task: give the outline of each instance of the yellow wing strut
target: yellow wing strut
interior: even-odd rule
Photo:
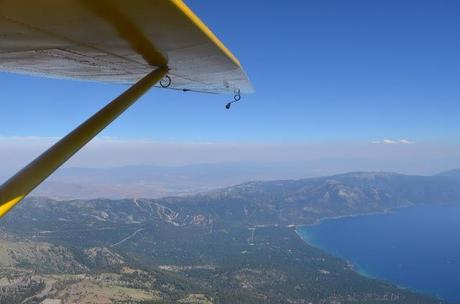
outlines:
[[[164,67],[155,70],[143,78],[110,103],[95,114],[25,167],[3,184],[0,188],[0,218],[4,215],[58,168],[63,164],[107,126],[133,104],[140,97],[166,75],[168,68]]]

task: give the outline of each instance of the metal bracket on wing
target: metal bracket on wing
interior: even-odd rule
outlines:
[[[238,89],[236,90],[235,91],[234,100],[230,102],[227,103],[225,107],[226,109],[230,109],[232,104],[237,102],[241,100],[241,93],[239,89]]]
[[[166,88],[170,87],[171,83],[172,85],[172,80],[170,76],[169,75],[165,75],[160,81],[159,83],[162,88]]]

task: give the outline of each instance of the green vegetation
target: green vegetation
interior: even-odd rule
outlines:
[[[256,303],[443,303],[436,299],[400,289],[390,284],[366,278],[358,274],[345,262],[311,247],[301,240],[289,224],[308,224],[325,217],[369,212],[413,204],[421,197],[440,198],[444,202],[451,202],[460,198],[456,183],[445,177],[430,180],[387,174],[353,174],[335,177],[294,181],[251,183],[195,196],[154,200],[100,200],[60,202],[46,199],[30,199],[13,211],[7,219],[1,223],[0,271],[0,303],[12,303],[2,299],[29,299],[24,303],[33,303],[46,299],[63,299],[65,304],[85,301],[92,303]],[[26,292],[16,292],[13,287],[24,280],[31,285],[24,284]]]

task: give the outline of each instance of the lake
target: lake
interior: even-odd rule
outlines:
[[[298,233],[306,242],[331,254],[351,262],[360,273],[367,276],[382,279],[403,287],[451,301],[460,302],[460,205],[423,205],[414,207],[395,210],[385,214],[377,214],[326,220],[315,226],[298,228]]]

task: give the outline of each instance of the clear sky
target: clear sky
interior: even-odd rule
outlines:
[[[319,0],[265,1],[259,0],[206,1],[190,0],[186,3],[201,17],[241,61],[256,90],[254,94],[243,97],[241,102],[228,111],[223,108],[231,96],[187,93],[155,89],[142,98],[137,104],[103,132],[100,136],[129,140],[149,140],[157,142],[269,144],[393,144],[459,145],[460,123],[460,1],[431,1],[389,0],[363,1]],[[126,88],[119,85],[48,79],[0,73],[2,116],[0,123],[0,136],[4,138],[50,137],[56,138],[64,135]]]

